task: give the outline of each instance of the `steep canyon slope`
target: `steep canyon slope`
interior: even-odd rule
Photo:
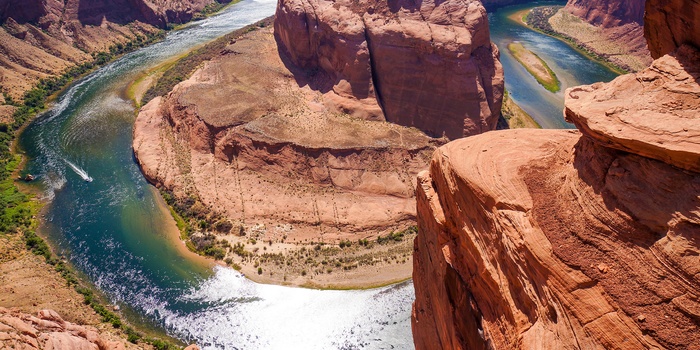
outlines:
[[[280,0],[273,28],[260,28],[231,41],[221,54],[201,66],[189,79],[177,85],[168,95],[152,100],[139,112],[134,133],[134,152],[148,180],[183,201],[191,198],[191,212],[214,224],[224,222],[225,229],[216,236],[235,245],[239,243],[266,242],[259,252],[289,259],[299,244],[313,244],[316,252],[332,254],[329,259],[340,259],[340,255],[357,248],[357,260],[343,260],[315,270],[313,283],[328,281],[368,285],[411,276],[411,241],[395,244],[415,223],[415,177],[426,166],[434,149],[448,138],[494,130],[499,113],[503,91],[503,76],[496,47],[490,43],[486,13],[479,1],[404,2]],[[266,258],[247,258],[239,251],[228,255],[237,264],[262,264],[262,270],[276,272],[259,276],[263,281],[308,284],[307,265],[265,265]],[[359,282],[337,277],[337,270],[357,271],[358,266],[374,276],[363,275]],[[391,235],[390,244],[376,238]],[[350,248],[337,252],[337,243]],[[197,235],[215,232],[204,228]]]
[[[614,64],[629,71],[638,71],[645,68],[652,62],[644,35],[643,23],[645,0],[639,0],[624,1],[620,0],[569,0],[565,7],[548,20],[553,30],[573,39],[579,45],[605,58]]]
[[[647,5],[646,29],[658,34],[647,37],[657,59],[650,67],[636,74],[624,75],[610,82],[572,88],[566,91],[565,116],[579,131],[518,130],[492,132],[448,143],[436,151],[428,171],[420,173],[417,198],[419,230],[414,251],[414,281],[416,289],[412,329],[418,349],[448,348],[459,349],[491,348],[496,349],[700,349],[700,121],[700,55],[697,44],[697,22],[688,20],[687,12],[697,12],[697,6],[674,12],[666,2],[650,1]]]
[[[168,23],[183,23],[190,20],[208,5],[213,4],[215,0],[119,0],[115,1],[55,0],[38,1],[34,0],[0,0],[0,90],[15,100],[20,100],[25,92],[33,87],[39,79],[59,75],[69,67],[93,60],[91,54],[103,51],[109,51],[110,46],[128,42],[155,32],[160,28],[165,28]]]

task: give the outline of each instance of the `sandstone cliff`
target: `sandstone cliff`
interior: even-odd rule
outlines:
[[[641,26],[644,24],[645,0],[616,0],[612,1],[608,0],[569,0],[566,5],[566,9],[578,16],[597,26],[608,27],[620,26],[629,23],[635,23]]]
[[[295,243],[327,242],[337,247],[337,242],[370,239],[412,226],[415,221],[415,176],[427,163],[438,141],[417,130],[385,122],[352,118],[327,107],[335,100],[307,85],[314,77],[292,66],[292,70],[284,66],[271,27],[254,31],[236,39],[223,50],[223,54],[206,63],[187,80],[179,84],[167,96],[155,98],[141,109],[134,129],[134,152],[145,176],[158,187],[171,192],[181,201],[192,199],[196,202],[189,211],[203,220],[228,222],[228,229],[216,234],[222,239],[229,239],[232,245],[252,239],[265,243],[265,251],[290,257]],[[265,274],[263,281],[304,284],[309,275],[294,282],[301,272],[311,268],[293,263],[279,265],[260,263],[265,271],[280,271],[272,276]],[[347,279],[352,285],[377,284],[398,279],[396,274],[385,275],[373,266],[381,262],[376,254],[366,264],[376,276],[354,281]],[[397,276],[410,277],[411,264],[402,257],[402,262],[385,269],[400,268]],[[399,247],[376,246],[381,250],[401,248],[396,254],[410,256],[410,241],[403,241]],[[322,283],[328,271],[324,267],[313,282]],[[254,260],[231,256],[241,266]],[[372,251],[362,247],[357,254],[367,254]],[[347,281],[335,279],[333,285],[341,285]],[[342,253],[338,248],[330,259]]]
[[[38,1],[34,0],[0,0],[0,84],[0,90],[17,100],[40,79],[60,74],[69,67],[92,60],[91,53],[108,50],[114,44],[127,42],[165,27],[169,23],[180,23],[188,21],[197,13],[215,0],[169,0],[165,1],[133,0],[104,1],[58,0]]]
[[[580,131],[515,130],[493,132],[455,141],[438,149],[428,171],[420,174],[417,193],[419,230],[414,251],[414,283],[416,290],[413,319],[413,330],[417,349],[451,348],[456,349],[700,349],[700,137],[700,52],[687,44],[654,61],[650,67],[634,75],[623,75],[609,83],[578,87],[566,90],[565,115]],[[682,37],[682,32],[675,32],[672,37]]]
[[[266,256],[240,254],[227,256],[245,269],[252,263],[274,273],[260,275],[261,281],[282,283],[334,285],[375,285],[410,276],[412,245],[403,235],[414,234],[415,212],[415,176],[425,167],[436,146],[445,142],[444,135],[454,138],[494,129],[499,114],[503,89],[502,72],[496,47],[490,43],[486,13],[479,1],[374,2],[370,1],[314,1],[280,0],[273,28],[259,29],[231,41],[218,56],[202,65],[189,79],[177,85],[168,95],[152,100],[139,112],[134,133],[134,152],[146,177],[160,188],[172,192],[177,200],[195,202],[187,211],[206,221],[232,223],[216,236],[235,245],[249,240],[269,242],[264,249],[287,260],[287,264],[275,264]],[[314,252],[327,252],[336,262],[326,268],[316,269],[312,281],[305,271],[320,262],[292,262],[297,245],[314,242],[341,243],[348,249],[314,247]],[[365,272],[354,281],[347,276],[335,277],[332,267]],[[195,237],[209,235],[205,227]],[[247,238],[233,237],[231,233],[245,234]],[[379,235],[394,237],[379,242]]]
[[[331,90],[338,110],[366,119],[388,121],[401,125],[415,127],[434,137],[446,136],[453,139],[495,129],[501,106],[503,91],[503,75],[496,46],[490,42],[486,12],[479,1],[427,1],[417,2],[406,0],[385,2],[338,0],[280,0],[276,14],[275,31],[282,49],[288,53],[292,64],[303,69],[319,71],[315,88],[326,91]]]
[[[645,29],[645,35],[649,40],[649,49],[653,57],[657,58],[669,53],[682,44],[689,44],[700,48],[700,1],[696,0],[676,1],[647,0],[645,19],[646,24]]]

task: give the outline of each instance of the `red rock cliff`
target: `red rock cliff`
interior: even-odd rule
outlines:
[[[39,79],[60,74],[69,67],[92,60],[90,53],[108,50],[111,45],[134,40],[136,36],[155,32],[157,27],[163,28],[169,23],[182,23],[190,20],[207,5],[215,0],[135,0],[95,1],[73,0],[0,0],[0,75],[0,90],[17,100],[22,98],[24,92],[32,88]],[[0,109],[0,119],[7,116]]]
[[[569,0],[566,7],[571,12],[580,17],[595,25],[606,27],[610,27],[619,26],[628,23],[636,23],[643,26],[645,9],[645,0],[612,0]]]
[[[657,59],[649,68],[636,74],[621,76],[609,83],[578,87],[566,90],[565,115],[580,131],[535,130],[499,131],[454,141],[437,150],[428,171],[421,173],[417,191],[419,232],[414,247],[414,281],[416,292],[413,314],[413,331],[417,349],[658,349],[700,349],[700,119],[700,54],[696,47],[684,45]],[[691,28],[694,23],[672,18],[667,22],[672,33],[676,22]],[[650,36],[650,46],[657,44]]]
[[[479,1],[428,1],[416,2],[406,0],[383,2],[365,1],[279,0],[274,29],[280,45],[287,53],[292,64],[305,69],[320,71],[317,89],[332,91],[337,97],[338,110],[369,119],[390,121],[401,125],[417,127],[433,136],[446,136],[453,139],[495,129],[500,110],[503,92],[503,75],[496,46],[490,42],[486,12]],[[369,110],[365,107],[372,104],[382,107]]]
[[[647,0],[645,19],[647,25],[645,27],[645,35],[649,40],[649,49],[653,57],[657,58],[669,53],[682,44],[690,44],[700,48],[700,0],[673,1]]]

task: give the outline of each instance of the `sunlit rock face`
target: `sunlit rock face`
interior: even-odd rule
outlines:
[[[372,1],[280,0],[276,15],[275,32],[282,50],[287,53],[292,64],[298,67],[319,72],[319,88],[329,90],[338,96],[337,103],[339,110],[363,118],[388,121],[402,125],[415,127],[434,137],[446,136],[452,139],[481,133],[495,128],[500,111],[503,92],[503,74],[497,48],[490,41],[486,11],[479,1],[398,1],[378,2]],[[367,109],[368,101],[381,108]]]
[[[579,131],[535,130],[498,131],[454,141],[438,149],[428,170],[419,175],[417,210],[419,229],[414,252],[414,279],[416,295],[413,312],[413,331],[417,349],[447,348],[460,349],[490,348],[495,349],[699,349],[700,339],[700,259],[700,85],[700,55],[691,33],[697,22],[689,20],[688,9],[669,12],[675,5],[667,3],[657,8],[653,1],[647,4],[647,32],[664,33],[670,41],[658,43],[659,35],[648,35],[649,45],[657,58],[646,70],[618,77],[611,82],[570,88],[565,93],[565,116]],[[655,21],[660,12],[667,18],[662,25]]]

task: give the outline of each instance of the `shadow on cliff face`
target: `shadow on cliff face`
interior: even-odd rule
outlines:
[[[597,211],[593,199],[581,194],[581,200],[591,200],[589,207],[594,217],[609,228],[609,233],[616,235],[623,241],[648,248],[661,238],[665,237],[669,230],[696,240],[700,237],[700,218],[697,214],[697,210],[700,206],[700,199],[697,195],[700,191],[700,176],[674,167],[663,162],[621,151],[606,148],[583,136],[576,145],[573,165],[577,172],[578,178],[594,192],[603,202],[607,211],[618,213],[623,220],[611,220],[601,211]]]
[[[274,36],[276,43],[278,52],[281,60],[284,65],[292,74],[296,82],[299,87],[308,86],[313,90],[318,91],[324,94],[332,90],[334,83],[329,75],[323,70],[318,68],[310,69],[305,69],[300,67],[293,63],[289,53],[286,47],[282,42],[276,30]]]
[[[700,49],[694,49],[687,45],[683,45],[670,54],[671,56],[675,57],[686,72],[692,76],[696,83],[700,84]]]
[[[125,0],[115,0],[113,1],[81,1],[78,3],[77,16],[81,24],[88,25],[98,26],[102,24],[103,20],[122,25],[128,24],[136,20],[144,21],[143,16],[137,16],[133,5]]]

